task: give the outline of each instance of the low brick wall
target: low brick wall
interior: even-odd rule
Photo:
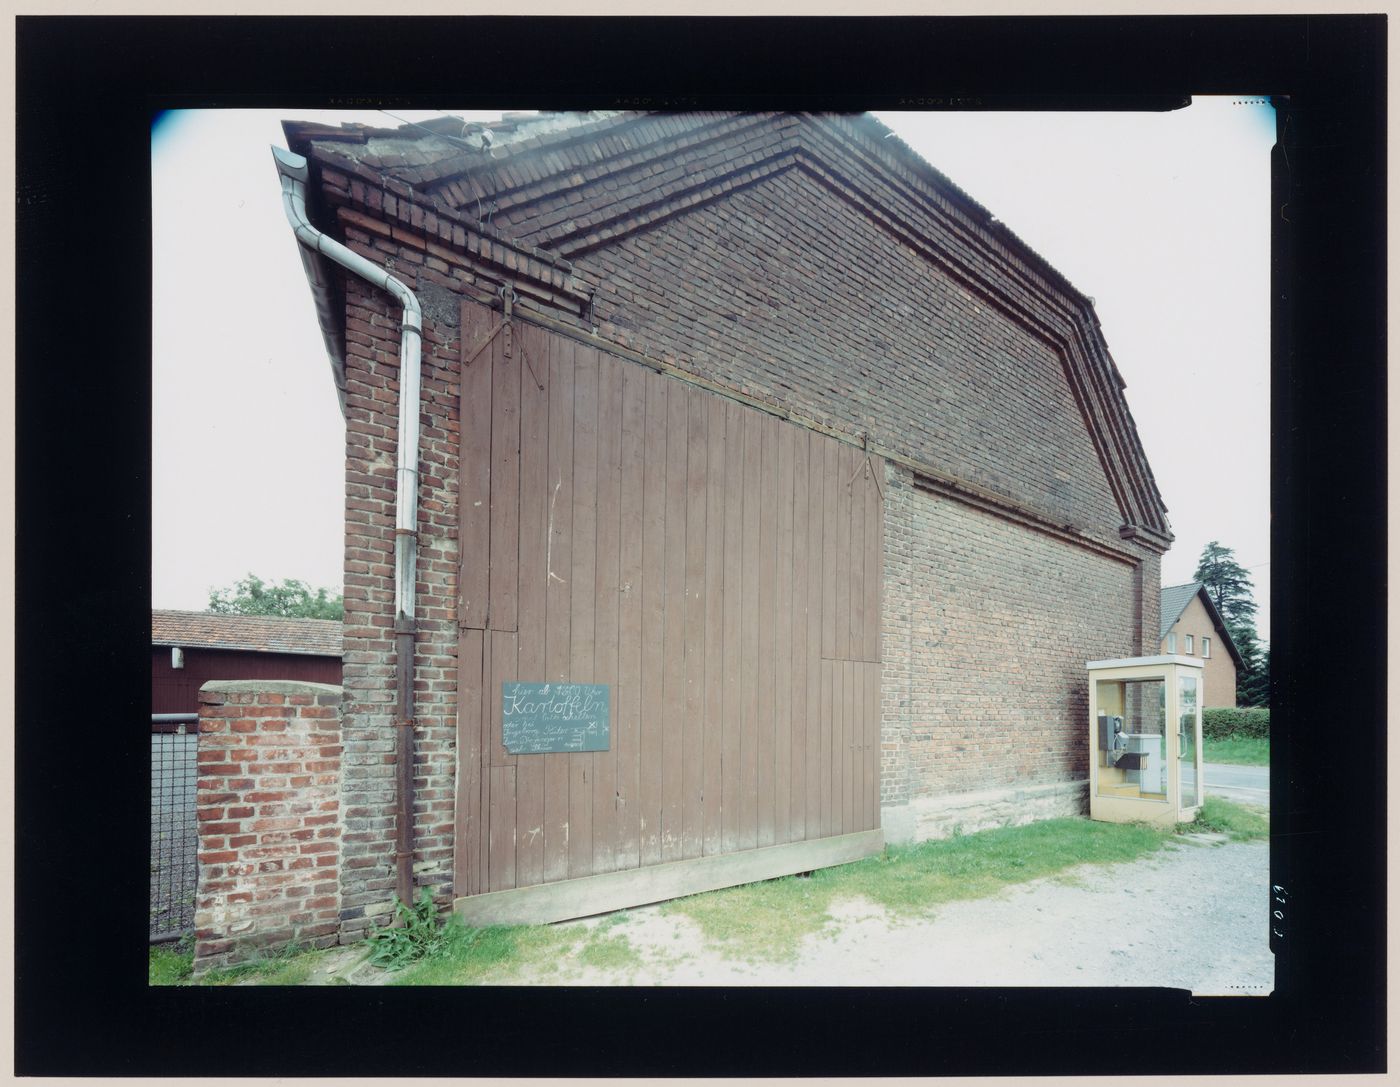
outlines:
[[[342,824],[339,795],[341,763],[341,687],[298,681],[247,680],[208,682],[200,689],[200,726],[197,760],[198,878],[194,972],[243,961],[262,951],[288,945],[329,946],[338,940],[340,899],[339,864]]]

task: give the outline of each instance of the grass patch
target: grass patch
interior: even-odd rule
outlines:
[[[789,877],[739,886],[673,900],[662,905],[662,915],[682,915],[697,923],[706,939],[716,944],[727,957],[749,960],[781,961],[795,957],[803,937],[820,929],[829,918],[829,907],[838,885],[823,876],[835,869],[824,869],[807,878]]]
[[[289,945],[283,948],[231,966],[210,968],[192,983],[205,986],[223,986],[248,983],[273,986],[306,984],[326,952]]]
[[[639,953],[624,935],[618,934],[609,936],[597,930],[578,953],[578,960],[582,965],[603,969],[635,969],[643,963]]]
[[[593,967],[601,969],[634,969],[642,965],[642,958],[624,934],[613,930],[627,918],[621,911],[589,927],[578,925],[494,926],[478,928],[468,926],[455,914],[447,919],[436,947],[418,962],[402,970],[391,984],[408,986],[506,984],[529,980],[550,980],[567,975],[576,967]]]
[[[1268,766],[1270,762],[1270,741],[1267,737],[1259,738],[1234,736],[1229,738],[1215,739],[1206,738],[1204,742],[1204,761],[1209,762],[1241,765]]]
[[[165,986],[188,984],[192,971],[193,950],[181,944],[158,945],[149,948],[148,984]]]
[[[1252,808],[1215,796],[1207,795],[1194,822],[1185,825],[1183,829],[1212,831],[1228,835],[1234,841],[1254,840],[1267,837],[1269,833],[1269,822],[1266,814]]]
[[[794,959],[804,938],[832,923],[832,905],[841,898],[865,897],[898,916],[918,917],[947,902],[985,897],[1011,886],[1048,876],[1074,883],[1077,865],[1131,862],[1157,850],[1171,840],[1171,833],[1141,824],[1121,824],[1064,818],[904,846],[891,846],[878,856],[796,877],[786,877],[673,900],[662,905],[662,915],[690,918],[722,955],[748,961]],[[591,925],[565,925],[469,927],[455,914],[449,916],[417,960],[393,974],[394,985],[477,985],[566,978],[576,968],[627,970],[643,966],[642,956],[618,928],[627,918],[620,912]],[[324,952],[291,949],[235,966],[210,970],[192,983],[207,985],[239,984],[290,985],[307,983]],[[1239,842],[1268,835],[1268,817],[1256,810],[1208,795],[1195,822],[1178,829],[1218,831]],[[191,984],[189,950],[159,946],[150,951],[150,984]]]
[[[551,926],[492,926],[481,928],[469,927],[455,913],[446,920],[438,944],[421,960],[403,970],[392,983],[396,985],[464,985],[508,982],[531,969],[545,975],[558,971],[561,958],[572,952],[585,933],[580,929]]]
[[[839,897],[864,896],[900,916],[918,916],[945,902],[988,896],[1009,886],[1058,873],[1084,863],[1104,864],[1134,860],[1161,847],[1169,835],[1144,825],[1095,822],[1085,819],[1063,818],[907,846],[888,847],[881,855],[812,873],[808,878],[789,877],[678,899],[663,906],[664,913],[688,916],[727,957],[781,961],[795,957],[805,936],[819,931],[831,920],[830,905]]]

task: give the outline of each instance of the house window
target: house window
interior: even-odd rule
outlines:
[[[1202,658],[1210,658],[1210,637],[1202,637]]]
[[[1194,651],[1194,645],[1193,636],[1189,634],[1185,636],[1185,655],[1193,655]]]
[[[1175,632],[1170,632],[1167,637],[1167,652],[1174,655],[1177,651],[1177,636]]]

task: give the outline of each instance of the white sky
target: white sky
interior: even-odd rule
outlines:
[[[888,113],[879,116],[911,146],[973,196],[1094,300],[1177,540],[1161,567],[1164,585],[1189,581],[1202,547],[1213,538],[1232,548],[1254,579],[1260,637],[1269,638],[1269,153],[1274,141],[1274,110],[1259,99],[1197,98],[1189,109],[1165,113]],[[398,125],[383,112],[279,111],[183,111],[165,115],[153,135],[153,607],[204,608],[211,590],[248,573],[339,587],[342,575],[343,430],[329,366],[293,237],[284,217],[269,145],[282,144],[281,117]],[[437,111],[394,111],[407,120],[423,120]],[[449,108],[443,111],[474,119],[497,115]]]

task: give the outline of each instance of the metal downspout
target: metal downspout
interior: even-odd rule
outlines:
[[[307,158],[273,145],[272,150],[281,180],[284,211],[299,243],[313,253],[318,253],[395,297],[402,306],[398,414],[398,458],[396,478],[395,554],[396,728],[397,783],[396,794],[396,890],[401,903],[412,903],[414,725],[415,710],[414,677],[419,421],[421,374],[421,308],[414,294],[401,280],[313,227],[306,214],[305,189],[309,174]]]

